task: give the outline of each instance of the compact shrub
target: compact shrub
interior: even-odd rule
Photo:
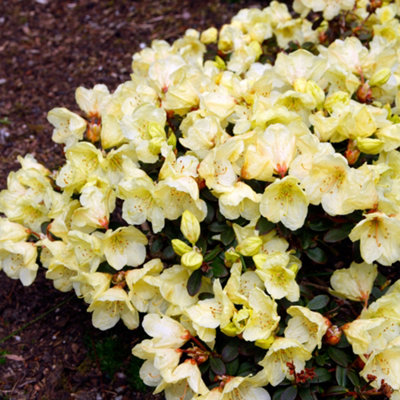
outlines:
[[[29,286],[34,280],[40,263],[58,290],[73,291],[87,303],[95,327],[105,331],[121,321],[131,330],[141,325],[148,336],[133,348],[133,355],[144,360],[139,374],[145,384],[165,393],[166,399],[320,399],[366,399],[373,395],[400,400],[400,284],[398,266],[400,255],[400,125],[399,111],[400,53],[400,2],[369,0],[294,0],[292,11],[276,0],[264,9],[244,9],[218,32],[214,27],[200,33],[191,29],[172,44],[159,40],[133,56],[131,80],[122,84],[111,94],[105,85],[77,89],[76,97],[82,116],[60,107],[50,111],[47,118],[54,127],[53,140],[64,145],[66,162],[58,171],[51,172],[29,155],[19,158],[21,169],[8,175],[8,187],[0,193],[0,266],[7,275]]]

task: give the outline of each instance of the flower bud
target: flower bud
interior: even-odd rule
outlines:
[[[240,259],[240,254],[235,251],[234,250],[232,247],[231,249],[227,249],[229,250],[225,252],[225,265],[229,267],[231,266]]]
[[[226,69],[226,65],[224,61],[221,57],[217,56],[216,57],[214,62],[218,69],[219,68],[220,70],[224,70]]]
[[[384,146],[384,142],[383,141],[379,139],[369,138],[357,138],[357,146],[360,151],[367,154],[379,154],[382,150]]]
[[[197,241],[199,239],[200,233],[200,226],[199,222],[195,216],[189,211],[185,210],[182,215],[181,224],[180,229],[181,227],[181,231],[184,236],[190,243],[194,245]]]
[[[169,145],[173,147],[174,150],[176,147],[177,140],[176,136],[172,130],[170,129],[168,138],[167,143]]]
[[[250,42],[249,47],[252,49],[255,54],[255,59],[258,60],[259,58],[263,53],[262,48],[259,42],[254,40],[255,41]]]
[[[195,250],[191,250],[183,255],[181,259],[181,263],[184,267],[189,269],[193,271],[196,270],[201,267],[201,266],[203,262],[203,256],[199,252]]]
[[[214,43],[217,41],[218,31],[215,27],[211,27],[201,33],[200,40],[202,43],[207,45],[208,44]]]
[[[391,69],[389,68],[383,68],[373,74],[369,81],[370,86],[381,86],[385,84],[389,79],[391,75]]]
[[[256,340],[254,344],[259,347],[263,349],[269,349],[272,344],[274,343],[275,339],[276,338],[272,335],[266,339],[262,339]]]
[[[184,254],[189,252],[192,251],[192,248],[184,242],[181,240],[177,239],[173,239],[171,242],[174,252],[180,256],[183,256]]]
[[[231,322],[228,324],[222,328],[222,327],[220,328],[221,332],[228,336],[232,337],[236,336],[240,333],[236,325],[232,322]]]
[[[324,107],[328,112],[332,113],[333,109],[340,105],[346,105],[350,103],[350,95],[346,92],[342,91],[338,91],[333,93],[326,98],[324,103]]]
[[[342,331],[338,326],[334,325],[331,325],[327,330],[324,336],[325,342],[329,344],[330,345],[336,345],[338,344],[340,340],[342,335]]]
[[[325,93],[317,83],[313,81],[307,81],[306,89],[306,93],[311,95],[315,101],[317,107],[318,107],[324,102],[325,98]]]
[[[248,237],[241,242],[237,247],[236,245],[236,251],[242,255],[245,256],[253,256],[257,254],[260,250],[263,243],[261,238],[260,237],[252,236],[253,237]]]
[[[163,138],[159,137],[158,137],[150,140],[149,145],[149,151],[153,154],[159,154],[162,146],[165,141]]]

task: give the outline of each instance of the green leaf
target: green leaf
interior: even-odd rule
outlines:
[[[163,242],[161,238],[158,238],[152,242],[150,249],[150,251],[152,254],[160,252],[163,246]]]
[[[192,296],[196,295],[199,291],[201,287],[202,279],[202,273],[201,269],[196,269],[190,276],[187,282],[187,290],[190,296]]]
[[[326,382],[331,380],[331,374],[327,369],[323,368],[317,368],[315,369],[316,377],[314,378],[309,382],[314,383],[321,383]]]
[[[342,367],[339,364],[336,368],[336,380],[339,386],[346,386],[347,381],[346,374],[347,376],[347,372],[346,368]]]
[[[262,217],[261,216],[256,225],[256,229],[258,230],[260,235],[266,234],[267,233],[272,230],[275,226],[275,224],[269,221],[266,218]]]
[[[224,363],[220,358],[214,357],[210,357],[210,366],[212,371],[217,375],[225,375],[226,373],[226,368]]]
[[[297,396],[298,391],[296,386],[289,386],[289,387],[285,389],[280,398],[282,400],[295,400],[295,399]]]
[[[328,350],[328,354],[333,361],[342,366],[345,367],[351,362],[351,358],[350,357],[347,353],[343,351],[333,347],[329,347]]]
[[[235,238],[235,234],[232,228],[224,226],[227,228],[221,233],[221,240],[224,245],[227,246],[232,243]]]
[[[235,376],[236,375],[239,368],[240,363],[239,358],[237,358],[232,361],[228,363],[225,364],[226,368],[226,371],[227,375],[231,376]]]
[[[228,270],[225,266],[223,261],[219,258],[215,258],[211,264],[210,264],[213,277],[218,278],[224,277],[228,275]]]
[[[222,359],[225,362],[230,362],[237,358],[239,354],[238,344],[237,342],[232,340],[233,341],[228,342],[223,348],[221,353]]]
[[[320,248],[319,247],[315,247],[313,248],[309,248],[305,250],[306,255],[313,261],[318,264],[325,264],[327,261],[327,256],[325,252]]]
[[[347,370],[347,376],[351,382],[354,386],[359,388],[361,385],[361,380],[359,375],[358,372],[355,371],[350,369],[351,370]]]
[[[299,393],[298,393],[301,399],[302,400],[317,400],[311,389],[310,387],[301,386],[299,389]]]
[[[352,228],[352,224],[345,224],[339,228],[330,229],[325,235],[324,234],[323,240],[328,243],[335,243],[343,240],[348,237],[349,234]]]
[[[332,225],[332,223],[328,220],[321,219],[314,221],[310,221],[308,225],[310,229],[314,231],[321,232],[328,230]]]
[[[218,256],[218,254],[222,251],[220,246],[216,246],[213,250],[209,252],[204,256],[204,260],[205,262],[209,262],[213,260],[214,258]]]
[[[326,392],[327,394],[336,395],[344,394],[348,393],[349,390],[347,388],[340,386],[333,386],[329,388],[328,388]]]
[[[319,296],[315,296],[307,305],[307,307],[311,310],[319,310],[323,308],[328,304],[330,299],[329,296],[325,295],[317,295]]]
[[[211,232],[216,233],[220,233],[224,232],[227,228],[227,227],[226,223],[223,223],[216,221],[208,225],[208,230]]]
[[[243,376],[243,377],[247,376],[253,372],[253,364],[248,362],[244,362],[242,363],[241,363],[237,372],[237,375],[235,376]]]

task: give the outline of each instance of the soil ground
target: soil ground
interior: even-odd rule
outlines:
[[[49,168],[54,169],[63,164],[62,148],[51,141],[52,128],[46,119],[47,112],[54,107],[65,107],[77,112],[74,95],[77,86],[91,87],[97,83],[104,83],[112,90],[129,77],[132,54],[155,39],[175,40],[189,28],[204,29],[210,26],[219,26],[228,21],[241,8],[256,5],[266,6],[268,1],[247,0],[243,1],[211,0],[194,1],[184,0],[148,0],[142,1],[120,0],[4,0],[0,2],[0,188],[5,188],[8,172],[18,168],[17,156],[31,153]],[[138,365],[129,358],[129,350],[137,340],[137,332],[129,331],[119,324],[112,332],[103,333],[92,327],[90,314],[86,312],[85,304],[70,293],[60,293],[41,274],[31,287],[24,288],[19,281],[12,281],[0,272],[0,399],[24,400],[29,399],[53,400],[76,399],[87,400],[116,399],[120,400],[155,398],[151,394],[144,392],[137,378]]]

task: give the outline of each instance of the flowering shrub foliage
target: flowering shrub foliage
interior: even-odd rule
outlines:
[[[82,116],[61,107],[50,111],[47,118],[54,127],[53,140],[65,146],[66,163],[57,171],[51,172],[29,155],[19,159],[22,168],[8,176],[8,188],[0,192],[0,267],[8,276],[30,286],[41,263],[59,291],[73,290],[88,303],[94,326],[105,331],[121,320],[131,330],[141,325],[148,337],[133,347],[133,354],[144,360],[140,373],[142,381],[170,399],[307,399],[330,398],[363,399],[376,395],[400,400],[400,283],[398,269],[400,258],[400,105],[399,84],[400,2],[369,0],[294,0],[292,11],[274,0],[266,9],[244,9],[218,32],[214,27],[200,33],[192,29],[171,45],[159,40],[133,56],[131,80],[122,84],[111,94],[104,85],[77,89],[76,97]]]

